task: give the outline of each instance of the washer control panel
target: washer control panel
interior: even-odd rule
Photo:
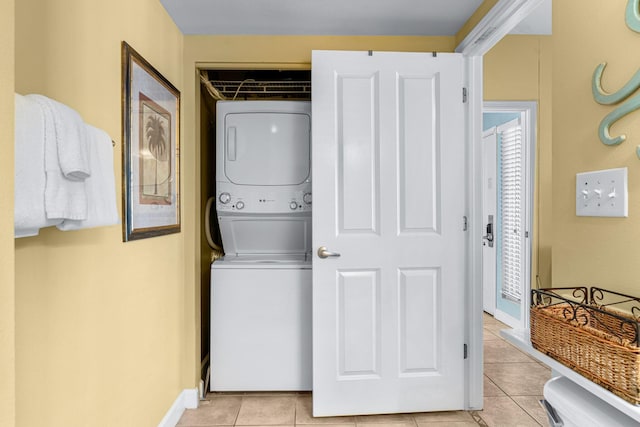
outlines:
[[[232,186],[225,183],[218,183],[218,189],[216,197],[216,207],[218,212],[235,212],[233,211],[248,213],[278,213],[307,212],[311,211],[312,199],[310,184],[301,185],[298,189],[294,190],[290,189],[281,189],[265,187],[247,187]]]

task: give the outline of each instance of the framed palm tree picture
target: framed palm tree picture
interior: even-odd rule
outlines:
[[[149,63],[123,40],[122,45],[122,82],[123,166],[123,240],[128,241],[180,232],[180,194],[179,149],[180,92]]]

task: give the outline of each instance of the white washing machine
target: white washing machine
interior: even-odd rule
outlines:
[[[311,262],[303,257],[284,256],[250,256],[226,258],[212,263],[211,320],[211,391],[243,391],[312,390],[311,321]]]
[[[216,136],[216,209],[225,256],[211,265],[211,285],[210,390],[217,391],[312,390],[311,319],[311,167],[310,156],[311,132],[310,103],[295,101],[222,101],[217,103]]]
[[[308,249],[311,243],[311,217],[308,213],[294,217],[280,216],[224,216],[219,219],[222,236],[229,237],[224,242],[227,255],[211,264],[211,334],[210,341],[211,391],[259,391],[312,390],[312,349],[311,345],[312,291],[311,255]]]

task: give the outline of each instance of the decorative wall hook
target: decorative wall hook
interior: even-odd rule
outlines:
[[[599,137],[602,143],[606,145],[617,145],[626,140],[626,135],[622,135],[615,137],[610,136],[610,127],[618,120],[634,111],[640,109],[640,94],[633,95],[640,87],[640,70],[638,70],[624,86],[617,91],[612,93],[606,92],[602,86],[602,77],[607,64],[606,62],[598,65],[594,71],[592,79],[592,93],[595,101],[600,104],[605,105],[619,104],[617,103],[624,102],[604,117],[600,123],[598,131]],[[627,26],[633,31],[640,33],[640,0],[628,0],[625,12],[625,21]],[[636,149],[636,154],[640,160],[640,145]]]
[[[639,10],[640,0],[628,0],[626,8],[625,16],[625,20],[628,27],[632,30],[636,32],[640,32],[640,12]]]
[[[621,135],[614,138],[610,134],[610,127],[618,120],[636,110],[640,109],[640,94],[636,94],[603,118],[599,127],[599,135],[601,142],[607,145],[617,145],[626,140],[626,135]]]
[[[594,72],[592,82],[592,91],[594,100],[600,104],[607,105],[616,104],[624,100],[640,87],[640,70],[637,71],[628,82],[619,90],[613,93],[607,93],[602,86],[602,76],[606,67],[607,63],[603,62],[597,66]]]

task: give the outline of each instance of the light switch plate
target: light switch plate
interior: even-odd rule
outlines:
[[[581,173],[576,174],[576,216],[582,216],[615,217],[628,217],[627,168],[619,168],[605,170]]]

